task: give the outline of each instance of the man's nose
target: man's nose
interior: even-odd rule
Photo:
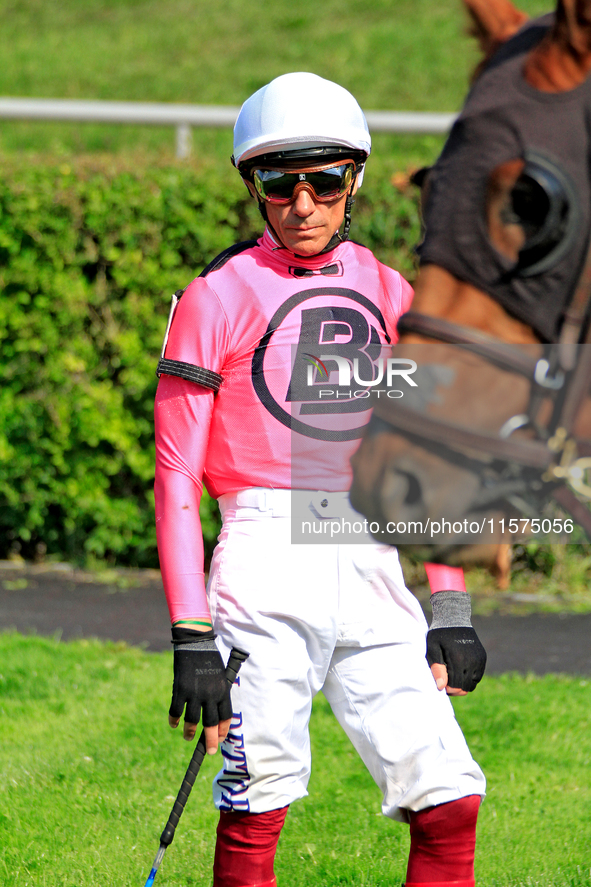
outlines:
[[[314,212],[315,208],[315,203],[313,195],[311,191],[308,187],[301,187],[297,192],[295,200],[293,204],[293,210],[297,215],[304,216],[308,216]]]

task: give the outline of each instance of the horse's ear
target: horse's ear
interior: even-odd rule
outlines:
[[[471,33],[478,41],[486,61],[494,53],[499,46],[515,34],[528,19],[528,15],[519,10],[508,0],[464,0],[464,4],[467,9],[472,21]]]
[[[531,53],[525,63],[524,74],[527,81],[533,86],[543,91],[555,93],[569,90],[581,84],[587,77],[591,68],[591,0],[558,0],[555,22],[543,39]]]

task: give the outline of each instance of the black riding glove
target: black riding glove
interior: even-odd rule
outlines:
[[[172,698],[169,714],[174,718],[180,718],[185,707],[185,721],[192,724],[198,724],[203,710],[203,727],[216,726],[220,721],[232,718],[232,706],[230,696],[231,687],[225,676],[225,666],[215,643],[215,635],[213,631],[203,633],[185,628],[172,628],[174,650],[174,676]]]
[[[431,595],[433,618],[431,626],[427,634],[427,658],[429,665],[440,662],[446,666],[448,674],[448,687],[472,692],[484,674],[487,656],[484,648],[471,624],[471,600],[468,592],[448,591],[440,591]]]

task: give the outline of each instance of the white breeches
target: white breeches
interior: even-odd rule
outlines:
[[[218,643],[225,658],[233,645],[250,653],[232,693],[234,715],[230,733],[222,748],[224,766],[214,780],[214,799],[219,809],[258,812],[280,808],[306,795],[311,765],[308,729],[313,697],[322,689],[334,713],[383,794],[383,814],[407,822],[407,812],[485,792],[485,777],[471,756],[445,691],[438,691],[425,658],[426,623],[418,601],[405,585],[396,549],[378,544],[291,544],[288,491],[266,491],[262,499],[252,490],[220,498],[224,522],[212,564],[208,593]]]

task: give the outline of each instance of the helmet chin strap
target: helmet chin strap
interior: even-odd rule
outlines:
[[[355,201],[353,194],[353,188],[356,180],[356,176],[347,195],[347,198],[345,203],[344,220],[344,226],[342,235],[336,234],[336,235],[343,243],[349,239],[349,234],[351,223],[351,217],[352,207]]]
[[[345,242],[349,239],[349,234],[351,223],[351,215],[352,207],[355,201],[353,195],[353,190],[356,179],[356,175],[351,185],[351,188],[347,195],[344,213],[344,225],[342,233],[338,231],[333,235],[325,247],[315,255],[322,255],[331,251],[340,243]],[[257,199],[259,211],[264,221],[271,231],[278,243],[282,244],[283,248],[287,248],[269,221],[267,214],[265,201],[260,199],[257,194]]]

